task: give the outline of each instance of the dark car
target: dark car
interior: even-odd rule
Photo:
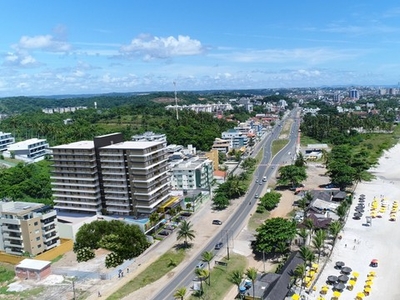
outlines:
[[[217,243],[215,246],[215,250],[219,250],[223,247],[223,243],[221,242]]]
[[[179,215],[186,217],[189,217],[193,214],[190,212],[183,212]]]
[[[222,225],[222,221],[218,220],[213,220],[212,223],[214,225]]]
[[[165,230],[162,231],[158,233],[158,234],[162,236],[169,236],[170,234],[170,232]]]

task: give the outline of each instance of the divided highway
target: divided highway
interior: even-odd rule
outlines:
[[[258,167],[255,171],[255,174],[261,182],[264,175],[268,180],[261,184],[254,182],[250,185],[249,189],[245,196],[243,201],[233,214],[223,225],[218,227],[219,233],[214,235],[204,247],[200,253],[207,251],[213,251],[216,244],[222,241],[224,242],[224,248],[218,251],[227,251],[226,245],[230,246],[230,240],[235,237],[244,226],[244,222],[249,215],[256,204],[255,195],[261,195],[271,175],[275,173],[276,169],[274,166],[278,166],[284,161],[290,162],[292,156],[295,152],[299,126],[298,109],[291,111],[288,117],[295,120],[290,129],[288,138],[289,142],[271,161],[271,146],[273,141],[278,138],[284,122],[278,123],[272,133],[262,141],[263,157]],[[189,287],[193,285],[194,271],[196,266],[201,259],[200,255],[198,258],[190,261],[184,269],[173,277],[169,283],[152,298],[153,300],[166,299],[174,299],[173,295],[178,287]],[[256,149],[254,155],[261,149]]]

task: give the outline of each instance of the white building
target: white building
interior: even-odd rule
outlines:
[[[221,136],[223,140],[229,140],[231,145],[231,148],[236,149],[241,149],[242,147],[246,147],[248,142],[247,133],[242,133],[241,131],[234,129],[228,129],[230,130],[221,133]]]
[[[152,132],[145,132],[145,133],[132,136],[132,141],[160,141],[167,142],[166,135],[164,134],[159,134]]]
[[[46,139],[31,138],[31,139],[12,144],[8,148],[10,157],[12,152],[15,156],[15,158],[27,161],[37,161],[43,159],[47,153],[49,146]]]
[[[172,169],[172,177],[171,184],[173,189],[178,190],[184,190],[205,189],[209,190],[214,178],[213,171],[213,165],[212,161],[206,158],[193,157],[189,159],[181,161],[179,164],[175,165]]]
[[[0,151],[4,151],[7,150],[8,146],[14,143],[15,141],[14,137],[12,137],[11,133],[7,133],[3,132],[0,131]]]

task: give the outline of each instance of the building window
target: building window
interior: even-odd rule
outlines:
[[[39,234],[39,229],[36,229],[35,232],[35,234]]]
[[[37,247],[37,248],[41,248],[41,244],[40,243]]]
[[[38,224],[37,220],[35,223],[34,221],[34,226],[37,226]]]
[[[40,241],[40,237],[36,237],[36,241]]]

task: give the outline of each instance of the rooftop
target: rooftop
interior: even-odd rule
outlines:
[[[37,270],[39,271],[51,264],[51,262],[49,261],[38,260],[32,259],[24,259],[15,267],[17,268],[21,268],[26,269]]]
[[[0,202],[0,211],[4,213],[17,214],[22,212],[29,211],[37,210],[45,206],[44,205],[44,204],[29,202]]]
[[[133,149],[144,149],[156,146],[165,143],[161,141],[127,141],[125,142],[119,143],[107,146],[102,147],[102,149],[128,149],[126,150]]]
[[[92,141],[77,141],[79,142],[74,142],[69,144],[65,144],[52,147],[50,148],[53,149],[94,149],[94,142]]]

